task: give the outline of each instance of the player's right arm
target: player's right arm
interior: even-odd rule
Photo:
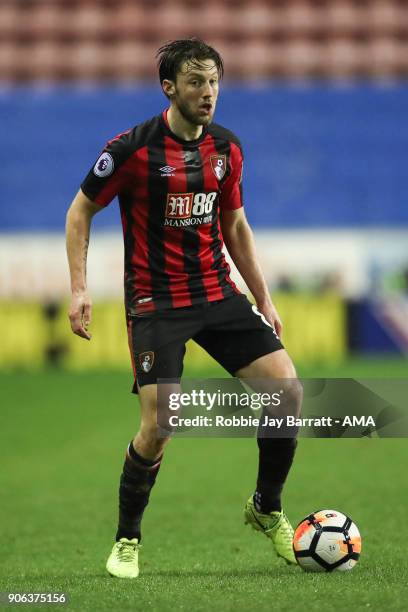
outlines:
[[[86,274],[86,265],[91,223],[93,216],[102,208],[86,196],[83,191],[79,190],[68,211],[66,218],[66,246],[70,272],[72,298],[69,312],[69,316],[72,332],[90,341],[91,335],[87,329],[91,322],[92,310],[92,302],[87,289]]]
[[[91,336],[87,329],[91,322],[92,306],[91,299],[87,289],[86,270],[87,254],[92,217],[107,205],[124,189],[133,175],[128,163],[133,150],[128,140],[133,130],[128,130],[107,142],[102,152],[85,178],[67,214],[66,227],[66,241],[71,280],[72,299],[69,315],[72,331],[81,337],[90,340]]]

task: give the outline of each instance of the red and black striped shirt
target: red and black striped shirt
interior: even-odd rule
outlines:
[[[236,209],[242,207],[242,153],[239,141],[231,132],[216,124],[210,124],[195,141],[184,141],[170,131],[165,112],[109,141],[81,186],[85,195],[101,206],[106,206],[117,195],[120,206],[125,248],[125,299],[127,311],[136,313],[165,308],[176,308],[222,299],[239,291],[230,277],[230,269],[222,251],[223,242],[219,219],[219,209]]]

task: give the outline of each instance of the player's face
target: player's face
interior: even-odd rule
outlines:
[[[218,93],[219,83],[218,70],[213,60],[206,60],[199,64],[186,62],[181,66],[181,70],[177,75],[176,82],[174,88],[174,95],[171,99],[173,104],[177,105],[179,111],[183,117],[193,125],[208,125],[212,120],[214,114]]]

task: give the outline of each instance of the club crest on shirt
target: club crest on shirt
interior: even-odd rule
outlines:
[[[94,167],[93,171],[95,175],[102,178],[107,177],[111,175],[114,169],[114,161],[112,157],[108,152],[104,152],[98,159]]]
[[[217,179],[220,181],[222,180],[225,174],[226,170],[226,155],[212,155],[210,158],[211,167]]]
[[[146,373],[148,373],[151,369],[154,363],[154,352],[152,351],[145,351],[147,352],[140,353],[139,356],[139,360],[142,370]]]

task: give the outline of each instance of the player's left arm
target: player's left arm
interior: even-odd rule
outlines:
[[[245,215],[244,209],[241,207],[233,210],[225,209],[221,209],[221,228],[225,244],[234,263],[255,299],[259,311],[265,316],[267,320],[275,329],[278,335],[281,335],[282,329],[282,323],[276,308],[272,302],[268,287],[260,265],[256,251],[254,236]]]

